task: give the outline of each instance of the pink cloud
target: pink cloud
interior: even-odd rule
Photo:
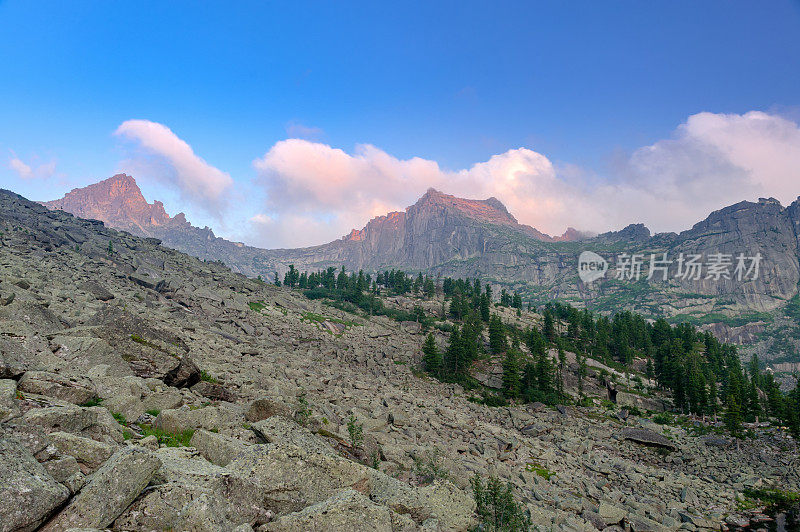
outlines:
[[[175,185],[186,199],[198,205],[215,216],[220,216],[228,199],[228,193],[234,184],[230,175],[216,168],[194,153],[190,145],[179,137],[165,125],[147,120],[129,120],[122,123],[113,134],[133,142],[134,147],[129,164],[133,167],[150,174],[159,181],[167,181]]]
[[[45,179],[53,177],[56,172],[56,163],[52,161],[40,164],[35,164],[35,160],[28,164],[11,152],[12,157],[8,161],[8,167],[16,173],[22,180]]]

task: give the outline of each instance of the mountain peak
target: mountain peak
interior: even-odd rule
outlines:
[[[170,222],[170,218],[159,200],[150,205],[142,194],[134,178],[124,173],[120,173],[97,183],[81,188],[74,189],[60,199],[43,203],[47,208],[64,210],[82,218],[98,219],[112,226],[142,234],[149,234],[147,227],[164,225]]]
[[[432,208],[455,211],[481,222],[503,225],[518,225],[517,220],[509,213],[504,204],[494,197],[484,200],[475,200],[462,198],[444,193],[433,188],[429,188],[425,194],[412,206],[407,210],[410,214],[412,211],[419,212]]]

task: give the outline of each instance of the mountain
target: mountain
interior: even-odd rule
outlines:
[[[44,203],[48,208],[63,210],[81,218],[102,220],[110,226],[128,231],[134,234],[148,234],[148,228],[168,225],[172,221],[159,200],[151,204],[147,203],[133,177],[123,174],[119,174],[110,178],[84,188],[72,190],[61,199]]]
[[[520,293],[524,301],[540,306],[554,299],[606,313],[628,308],[654,318],[663,316],[674,322],[687,321],[711,330],[722,339],[741,344],[756,344],[761,357],[779,362],[798,362],[800,326],[791,314],[795,302],[800,310],[797,287],[800,280],[800,201],[784,207],[776,200],[745,201],[716,211],[684,232],[653,234],[642,224],[633,224],[619,231],[592,236],[571,229],[556,238],[519,223],[498,199],[466,200],[431,189],[404,211],[375,217],[363,228],[327,244],[305,248],[264,250],[216,237],[211,229],[193,227],[182,214],[169,218],[160,202],[146,203],[132,177],[120,175],[97,184],[70,192],[65,198],[44,204],[82,216],[96,218],[135,234],[159,238],[165,245],[206,260],[219,260],[247,276],[272,280],[275,271],[281,276],[291,263],[301,270],[316,270],[331,267],[371,272],[395,269],[445,276],[478,278]],[[609,263],[606,276],[588,284],[578,276],[578,257],[584,250],[596,253]],[[736,278],[737,256],[761,257],[758,274]],[[700,254],[703,268],[700,277],[679,275],[679,259]],[[707,277],[709,260],[720,253],[730,263],[726,277]],[[660,274],[647,279],[651,256],[661,258],[665,252],[670,261],[665,281]],[[625,253],[640,255],[642,274],[639,279],[625,278]]]

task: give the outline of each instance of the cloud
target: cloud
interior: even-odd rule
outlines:
[[[16,173],[22,180],[48,179],[54,176],[56,172],[56,163],[52,161],[46,163],[38,164],[34,162],[28,163],[17,157],[12,150],[11,157],[8,162],[8,167]]]
[[[328,242],[364,225],[371,217],[404,208],[416,201],[429,186],[459,196],[482,199],[495,196],[521,221],[550,234],[560,234],[569,226],[584,230],[607,231],[642,222],[657,231],[676,231],[688,228],[711,211],[745,199],[774,196],[787,205],[800,193],[800,128],[792,120],[761,112],[750,112],[742,115],[703,113],[690,116],[671,136],[621,158],[613,168],[614,178],[609,181],[568,163],[557,167],[545,156],[527,148],[513,149],[459,171],[445,171],[434,161],[417,158],[400,160],[371,145],[358,145],[352,154],[321,143],[296,138],[279,142],[254,163],[259,183],[267,193],[264,218],[258,225],[261,245],[307,245]]]
[[[324,131],[321,128],[304,125],[298,122],[290,121],[285,126],[286,133],[289,138],[298,138],[312,140],[316,140],[320,138],[324,135]]]
[[[216,168],[194,153],[190,145],[180,138],[165,125],[147,120],[129,120],[122,123],[113,134],[133,142],[134,147],[130,160],[125,162],[152,179],[169,183],[177,187],[184,199],[197,205],[216,217],[220,218],[227,204],[233,181],[230,175]]]

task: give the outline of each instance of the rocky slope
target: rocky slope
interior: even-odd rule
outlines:
[[[721,209],[682,233],[653,234],[641,224],[590,238],[571,229],[555,239],[517,221],[497,199],[465,200],[430,189],[420,200],[405,211],[382,215],[337,241],[311,248],[263,250],[215,237],[210,229],[192,227],[181,214],[170,220],[158,201],[149,206],[129,176],[117,176],[93,186],[72,191],[65,199],[45,204],[82,216],[95,217],[134,234],[158,237],[168,246],[207,260],[219,260],[246,276],[271,279],[276,270],[281,276],[291,263],[302,271],[344,266],[351,270],[378,271],[395,268],[447,276],[480,278],[521,292],[524,301],[539,305],[555,298],[602,312],[628,308],[651,317],[666,317],[674,321],[688,321],[708,328],[725,341],[743,344],[759,344],[755,349],[767,360],[796,363],[800,358],[794,343],[780,340],[787,328],[773,325],[797,291],[800,274],[799,254],[800,201],[784,208],[774,199],[744,202]],[[605,277],[587,285],[578,277],[578,256],[587,250],[597,253],[610,263]],[[624,273],[623,254],[638,254],[642,263],[640,280],[615,278]],[[758,272],[739,279],[736,273],[737,256],[761,257]],[[698,275],[679,275],[679,258],[700,255],[702,269]],[[661,258],[665,252],[671,262],[666,281],[659,272],[647,280],[651,256]],[[708,263],[719,253],[730,262],[722,278],[709,277]]]
[[[508,480],[539,530],[716,530],[723,521],[740,521],[736,499],[746,487],[776,486],[797,491],[800,481],[796,443],[774,430],[737,444],[724,437],[694,437],[684,426],[662,427],[647,419],[613,412],[624,403],[659,408],[658,399],[617,393],[617,408],[548,408],[532,405],[492,408],[471,402],[467,391],[418,376],[419,352],[424,336],[413,326],[343,313],[291,291],[251,280],[215,263],[205,263],[145,239],[42,207],[2,190],[0,204],[0,530],[63,530],[71,527],[122,530],[468,530],[476,521],[467,479],[476,474]],[[588,369],[598,401],[605,389],[599,367]],[[347,421],[363,428],[363,441],[353,443]],[[419,302],[399,298],[390,304],[440,306],[439,301]],[[538,316],[525,312],[519,320],[536,320]]]

